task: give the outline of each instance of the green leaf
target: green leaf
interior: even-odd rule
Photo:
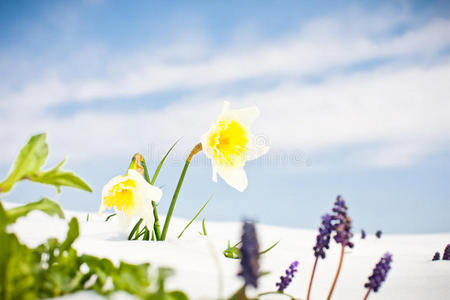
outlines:
[[[110,218],[111,218],[117,215],[117,213],[113,213],[109,215],[105,220],[105,222],[108,222]]]
[[[170,300],[189,300],[189,299],[186,294],[180,291],[173,291],[168,293],[168,296]]]
[[[18,218],[25,216],[29,213],[34,210],[39,210],[51,216],[56,215],[61,218],[64,218],[64,214],[60,206],[55,202],[47,198],[43,198],[42,200],[35,202],[29,203],[25,205],[13,208],[6,211],[7,220],[8,224],[14,223]]]
[[[231,247],[230,242],[229,240],[228,243],[227,249],[224,250],[223,253],[225,257],[235,259],[239,259],[241,256],[240,250],[236,247],[242,242],[240,241]]]
[[[178,238],[179,239],[185,231],[195,220],[198,216],[203,210],[210,201],[214,195],[215,194],[212,194],[207,201],[201,208],[197,213],[190,221],[182,231],[179,235]]]
[[[5,229],[8,224],[8,219],[6,211],[3,207],[1,200],[0,203],[0,233],[4,232]]]
[[[64,186],[76,188],[90,192],[92,192],[92,190],[87,183],[73,173],[65,170],[60,170],[61,166],[66,162],[65,158],[64,160],[57,165],[57,166],[50,170],[36,173],[28,178],[32,181],[55,186],[59,192],[61,186]]]
[[[27,144],[22,148],[6,180],[0,183],[0,192],[9,192],[16,182],[26,178],[38,172],[42,166],[45,162],[48,155],[48,146],[46,142],[46,134],[42,133],[31,137]]]
[[[175,146],[181,139],[180,137],[171,147],[160,162],[156,170],[155,171],[153,176],[150,182],[151,185],[155,185],[154,184],[164,163],[166,159],[172,150]]]
[[[69,229],[66,238],[63,242],[60,247],[61,251],[64,251],[69,249],[72,245],[74,241],[78,238],[79,234],[79,225],[78,221],[74,216],[69,222],[68,227],[69,225]]]
[[[260,252],[259,254],[261,255],[266,253],[268,252],[276,246],[280,241],[278,241],[271,246],[265,250]]]
[[[205,218],[203,218],[202,223],[202,228],[204,237],[205,236],[207,236],[207,233],[205,223]]]
[[[224,256],[228,258],[237,259],[241,258],[241,253],[238,247],[237,247],[241,242],[241,241],[234,245],[235,246],[230,246],[230,241],[228,241],[228,243],[227,250],[226,248],[223,252]],[[280,241],[278,241],[272,245],[268,248],[258,253],[261,255],[262,255],[268,252],[274,248]]]
[[[143,219],[140,219],[135,225],[130,233],[128,237],[128,240],[132,240],[133,239],[133,235],[136,233],[137,236],[139,233],[139,229],[140,225],[143,221]]]

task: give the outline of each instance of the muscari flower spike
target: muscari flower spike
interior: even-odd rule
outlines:
[[[380,230],[378,230],[378,232],[377,230],[375,234],[378,239],[380,239],[382,235],[382,231]]]
[[[347,207],[344,200],[341,196],[338,196],[335,202],[334,207],[332,211],[334,212],[333,219],[336,223],[333,226],[334,231],[336,232],[334,236],[334,240],[338,243],[342,244],[344,247],[347,246],[353,249],[353,243],[349,241],[353,237],[353,233],[351,231],[351,218],[347,214]]]
[[[433,255],[432,261],[436,261],[440,260],[440,253],[439,252],[435,252],[434,257]]]
[[[297,269],[299,262],[297,261],[293,261],[295,262],[292,262],[288,269],[285,270],[285,276],[280,276],[280,282],[277,282],[276,285],[278,287],[278,291],[283,292],[288,286],[291,282],[294,276],[295,272],[299,271]]]
[[[249,221],[245,221],[243,225],[243,231],[241,241],[242,241],[240,250],[241,254],[241,270],[238,275],[244,278],[245,286],[250,285],[257,288],[258,284],[259,270],[259,246],[256,234],[256,231],[254,223]]]
[[[325,214],[322,218],[322,225],[319,229],[319,233],[316,238],[316,244],[313,248],[315,257],[318,257],[325,258],[325,253],[324,249],[329,249],[329,245],[331,233],[333,229],[333,227],[332,223],[333,217],[329,214]]]
[[[217,173],[231,186],[241,192],[245,190],[248,184],[247,176],[244,167],[246,161],[255,159],[266,153],[270,148],[266,145],[260,145],[257,141],[256,137],[250,132],[250,127],[259,115],[259,111],[257,107],[252,107],[243,109],[233,110],[229,109],[230,103],[225,100],[223,109],[217,120],[205,135],[202,136],[201,141],[202,148],[206,156],[211,160],[213,173],[212,175],[213,181],[217,182]]]
[[[376,265],[371,276],[368,279],[370,280],[363,286],[376,292],[377,292],[381,285],[386,279],[387,274],[391,267],[390,265],[392,261],[392,256],[390,253],[386,253],[380,260]]]
[[[118,176],[111,179],[104,187],[102,191],[102,203],[98,212],[101,213],[107,208],[113,208],[117,211],[120,222],[123,228],[127,228],[132,220],[133,217],[137,216],[143,219],[148,228],[152,228],[154,223],[154,217],[152,209],[152,201],[158,202],[162,196],[162,190],[151,185],[145,180],[143,176],[133,169],[129,169],[126,176]]]
[[[364,230],[361,230],[361,239],[365,239],[366,238],[366,234]]]
[[[444,260],[450,260],[450,244],[447,244],[447,245],[444,251],[442,258]]]

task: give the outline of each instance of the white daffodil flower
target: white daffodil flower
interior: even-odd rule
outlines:
[[[225,101],[223,109],[216,122],[207,133],[202,136],[201,142],[203,150],[207,157],[211,159],[213,171],[212,179],[217,183],[217,173],[231,186],[241,192],[245,190],[248,184],[247,176],[244,167],[246,161],[255,159],[266,153],[270,148],[266,145],[259,145],[255,136],[250,132],[249,128],[259,115],[259,111],[257,107],[251,107],[243,109],[231,110],[229,102]]]
[[[151,185],[135,170],[129,169],[126,176],[118,176],[111,179],[104,187],[102,191],[102,203],[99,212],[100,214],[107,208],[113,208],[117,211],[120,222],[124,229],[128,227],[133,217],[137,216],[143,219],[148,229],[153,228],[154,222],[154,217],[152,207],[152,201],[158,202],[162,196],[162,190]]]

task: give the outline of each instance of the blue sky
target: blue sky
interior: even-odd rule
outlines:
[[[3,199],[26,203],[46,194],[59,200],[65,208],[94,211],[99,207],[101,187],[112,177],[124,173],[130,158],[136,152],[144,153],[152,168],[176,139],[183,137],[158,179],[164,193],[159,212],[165,214],[186,154],[214,121],[225,100],[235,108],[257,105],[262,113],[252,129],[272,148],[265,158],[248,163],[249,188],[242,194],[220,181],[211,182],[211,167],[203,154],[197,156],[190,169],[175,211],[175,215],[190,218],[213,192],[215,197],[205,211],[206,220],[238,220],[247,216],[269,224],[308,228],[316,228],[322,215],[331,208],[336,195],[341,194],[348,201],[356,230],[363,228],[370,232],[380,229],[388,233],[450,232],[450,159],[450,6],[447,1],[267,1],[223,2],[215,1],[180,1],[175,5],[153,1],[2,1],[0,5],[0,129],[0,175],[5,176],[17,152],[31,134],[47,131],[50,148],[49,165],[68,156],[67,168],[77,171],[94,187],[93,195],[67,189],[59,196],[52,189],[24,183]]]

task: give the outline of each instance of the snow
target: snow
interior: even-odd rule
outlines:
[[[239,260],[225,258],[222,252],[226,248],[228,239],[233,244],[239,242],[242,224],[235,222],[223,223],[206,221],[208,236],[200,236],[201,223],[195,222],[187,229],[181,239],[176,238],[189,220],[173,218],[169,232],[168,238],[165,242],[127,241],[127,233],[122,231],[115,218],[105,223],[106,215],[100,216],[94,213],[89,213],[89,221],[86,212],[78,212],[66,211],[66,220],[50,217],[40,212],[32,212],[29,216],[20,219],[10,229],[18,234],[21,241],[31,246],[35,246],[49,237],[63,238],[66,234],[68,221],[73,215],[79,218],[81,235],[74,245],[80,252],[108,258],[116,262],[120,260],[133,263],[151,262],[152,266],[164,266],[174,268],[177,273],[167,281],[167,289],[182,289],[192,299],[221,299],[229,296],[241,286],[242,282],[236,275],[239,270]],[[362,299],[366,291],[363,286],[379,258],[387,251],[393,254],[393,264],[386,281],[378,293],[371,293],[368,299],[450,299],[450,261],[430,261],[436,250],[442,253],[445,247],[450,241],[450,233],[434,234],[398,235],[383,234],[380,240],[372,234],[362,241],[357,233],[354,238],[355,248],[346,251],[340,277],[332,299]],[[274,291],[276,282],[293,260],[300,261],[299,270],[286,292],[298,298],[305,299],[314,258],[312,248],[315,242],[316,231],[292,228],[277,227],[260,224],[257,228],[261,249],[265,249],[280,239],[279,245],[261,257],[261,270],[272,272],[260,279],[258,292]],[[311,299],[325,299],[327,295],[336,271],[340,249],[333,241],[325,259],[319,261],[313,286]],[[83,292],[64,298],[73,299],[102,299],[98,296],[90,292]],[[270,295],[261,299],[289,299],[282,296]],[[120,294],[113,298],[119,299],[130,298]],[[256,291],[249,289],[249,295],[256,295]],[[12,203],[7,203],[5,207],[13,207]]]

